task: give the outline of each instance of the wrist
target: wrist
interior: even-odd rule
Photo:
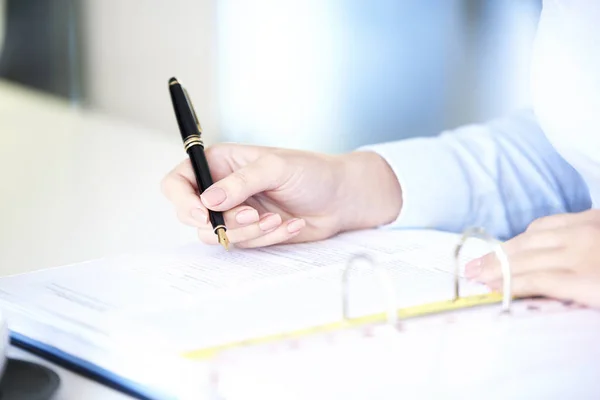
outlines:
[[[340,156],[340,187],[338,188],[342,206],[340,214],[340,231],[345,231],[361,229],[367,229],[391,223],[398,217],[402,204],[402,191],[396,175],[383,157],[372,151],[357,151]]]

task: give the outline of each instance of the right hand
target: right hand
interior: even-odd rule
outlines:
[[[336,156],[301,151],[233,144],[221,144],[206,149],[206,155],[215,183],[199,197],[195,178],[189,160],[183,161],[162,180],[163,193],[174,205],[180,221],[198,228],[200,240],[208,244],[216,244],[217,240],[208,219],[207,209],[224,212],[229,241],[239,247],[261,247],[275,244],[318,240],[326,238],[342,231],[369,228],[393,221],[399,213],[401,202],[401,194],[397,179],[385,161],[375,153],[359,152]]]

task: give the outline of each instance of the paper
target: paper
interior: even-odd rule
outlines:
[[[484,323],[466,323],[445,325],[442,329],[409,331],[401,334],[377,335],[370,339],[341,341],[279,352],[248,354],[223,365],[219,382],[221,397],[230,400],[253,398],[265,399],[314,400],[342,399],[347,400],[376,399],[380,400],[409,399],[520,399],[600,399],[600,370],[597,366],[600,350],[597,337],[600,330],[600,313],[589,310],[575,310],[567,313],[542,314],[525,318],[490,318]]]
[[[354,254],[367,254],[391,276],[398,307],[451,299],[453,294],[453,253],[458,239],[454,234],[430,231],[392,231],[374,230],[348,233],[320,242],[225,252],[221,248],[194,244],[171,251],[128,255],[0,279],[0,307],[7,309],[16,329],[28,336],[33,320],[44,324],[55,340],[55,346],[103,360],[108,369],[117,361],[106,355],[116,343],[133,352],[165,350],[166,354],[175,354],[248,338],[313,326],[341,320],[341,273]],[[350,311],[353,316],[384,311],[387,302],[372,266],[357,263],[350,274]],[[484,287],[463,281],[463,294],[485,293]],[[480,254],[490,250],[479,248]]]

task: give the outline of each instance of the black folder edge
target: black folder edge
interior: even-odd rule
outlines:
[[[115,390],[140,400],[175,400],[175,397],[157,391],[140,384],[136,382],[125,378],[85,360],[68,353],[60,349],[32,339],[24,335],[17,332],[10,331],[10,344],[25,351],[40,357],[65,369]]]

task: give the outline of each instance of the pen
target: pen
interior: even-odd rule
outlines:
[[[200,194],[213,184],[213,182],[205,155],[204,150],[204,145],[202,137],[202,129],[189,96],[187,92],[174,77],[169,80],[169,89],[177,121],[183,142],[184,148],[190,159]],[[226,234],[226,228],[222,212],[216,212],[208,209],[211,224],[220,244],[227,250],[229,249],[229,241]]]

